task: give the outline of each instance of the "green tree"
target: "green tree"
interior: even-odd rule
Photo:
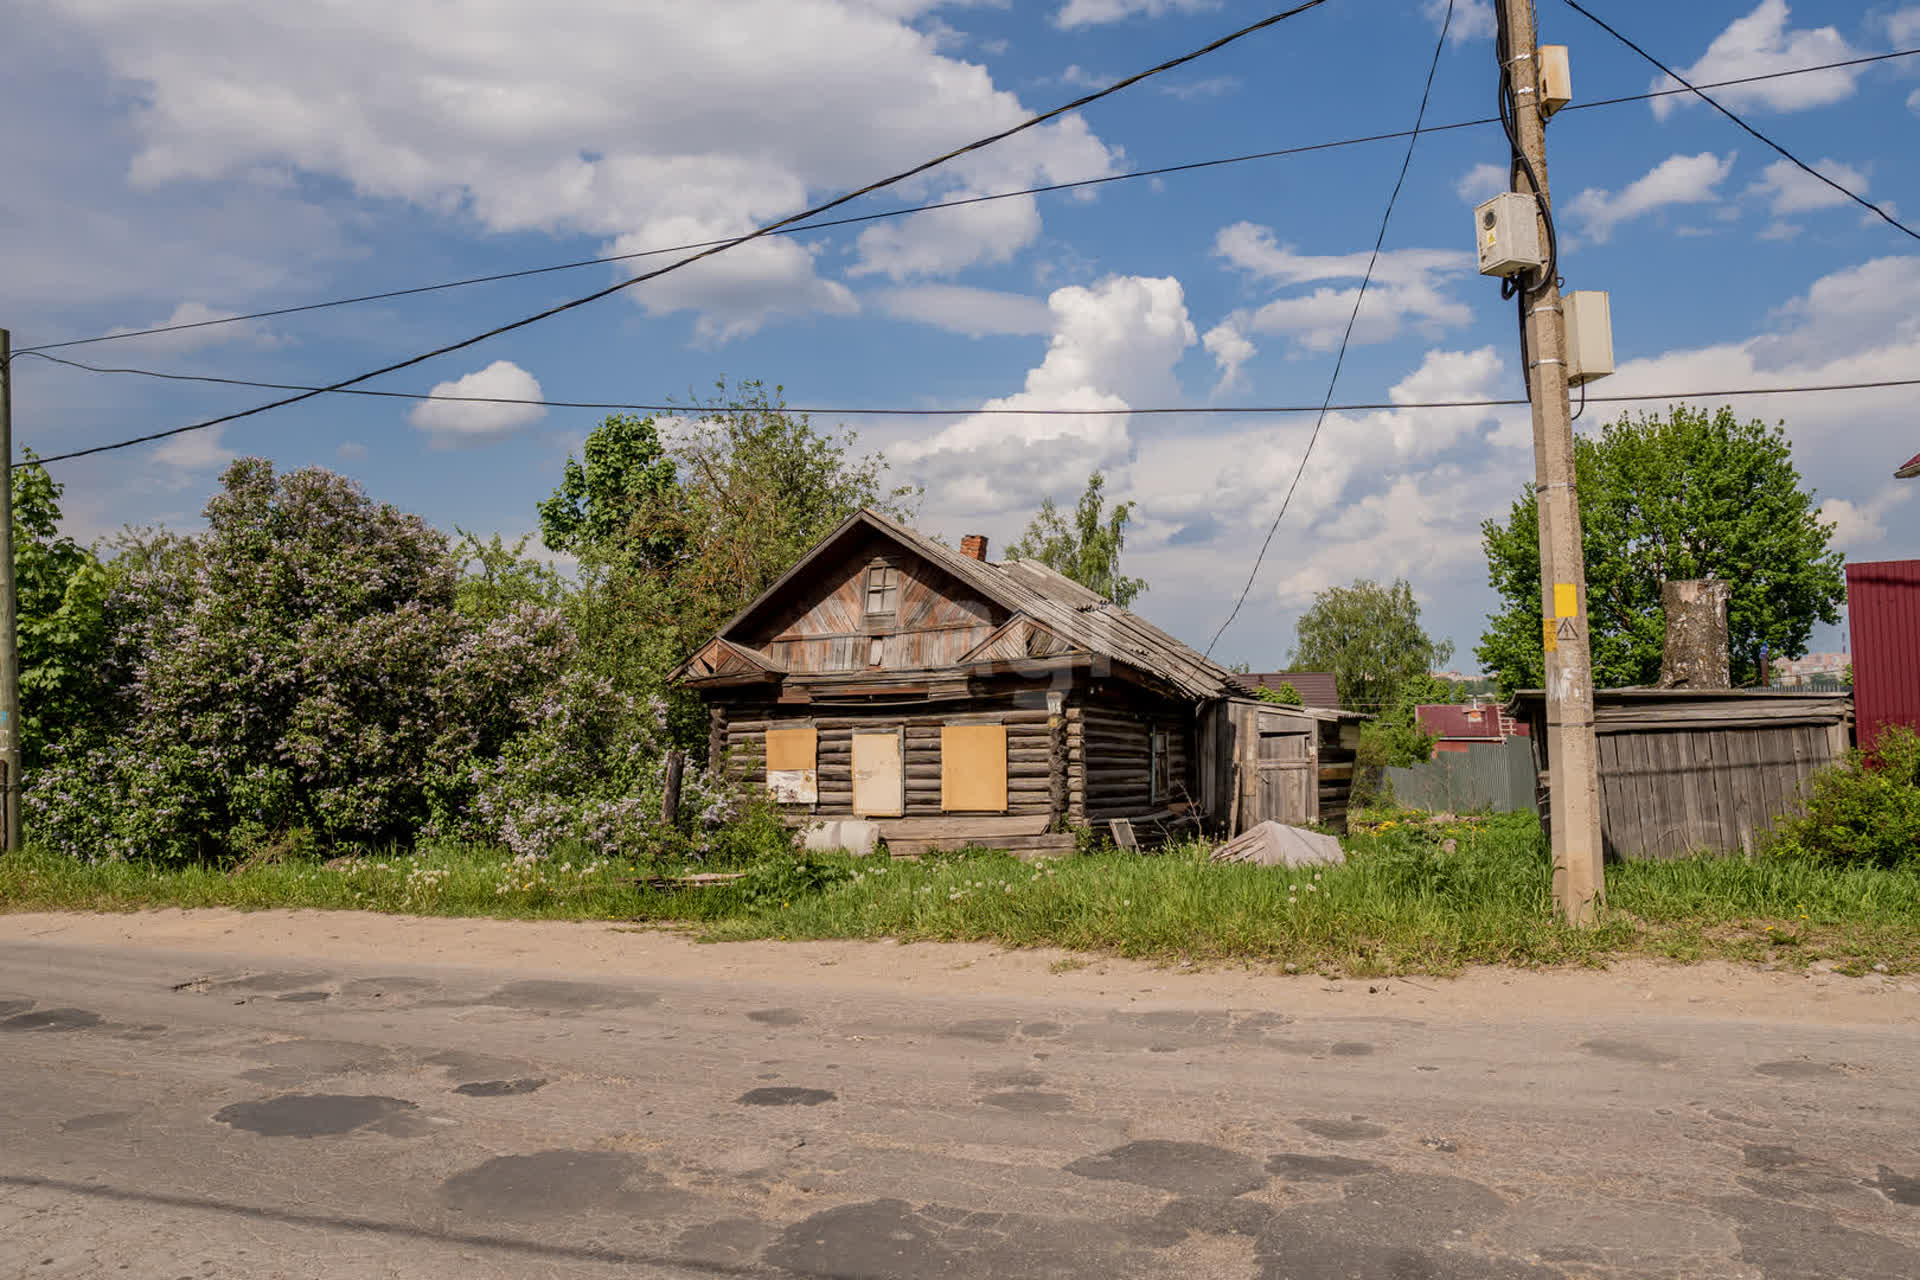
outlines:
[[[96,715],[109,687],[102,670],[107,648],[105,608],[109,577],[96,555],[59,531],[62,488],[28,450],[24,461],[12,469],[17,621],[22,709],[21,744],[23,769],[34,769],[52,743],[85,729]]]
[[[1335,674],[1344,704],[1371,713],[1396,705],[1409,682],[1419,681],[1423,691],[1442,683],[1428,678],[1433,668],[1446,664],[1452,654],[1452,642],[1433,640],[1420,625],[1420,609],[1406,580],[1398,579],[1386,587],[1368,579],[1319,592],[1296,624],[1296,642],[1290,662],[1292,669],[1329,671]]]
[[[484,623],[507,616],[523,605],[550,607],[559,604],[564,595],[564,581],[556,570],[525,552],[532,535],[524,535],[509,546],[497,532],[484,542],[478,535],[455,526],[459,539],[452,550],[462,572],[456,588],[456,608],[465,618]]]
[[[1754,682],[1761,671],[1761,657],[1801,657],[1816,622],[1837,623],[1845,589],[1840,554],[1828,547],[1832,526],[1821,521],[1812,491],[1803,488],[1784,431],[1756,421],[1739,422],[1725,406],[1714,413],[1675,405],[1666,417],[1644,414],[1607,425],[1599,436],[1575,438],[1595,682],[1600,687],[1643,685],[1658,679],[1664,640],[1662,582],[1710,577],[1728,583],[1732,673],[1737,686]],[[1489,519],[1482,527],[1491,584],[1504,602],[1474,651],[1484,669],[1497,676],[1502,693],[1543,684],[1542,621],[1536,499],[1529,485],[1504,523]]]
[[[568,607],[582,639],[582,659],[624,694],[671,696],[673,734],[685,746],[705,741],[705,719],[694,698],[666,689],[666,676],[733,614],[761,593],[827,533],[857,509],[872,508],[902,521],[911,519],[919,490],[889,484],[884,456],[859,453],[855,433],[816,430],[806,415],[788,413],[778,388],[749,380],[729,388],[722,382],[714,401],[690,405],[677,440],[657,459],[632,422],[610,419],[589,438],[587,452],[601,461],[599,497],[575,507],[565,486],[555,499],[565,512],[588,511],[593,519],[564,519],[547,538],[581,557],[580,585]],[[543,530],[549,526],[551,503],[542,506]]]
[[[1433,740],[1419,728],[1413,708],[1418,702],[1452,702],[1451,686],[1429,674],[1451,658],[1452,642],[1432,639],[1419,624],[1420,610],[1407,581],[1399,578],[1386,587],[1367,579],[1321,591],[1296,625],[1296,644],[1289,664],[1296,669],[1334,672],[1344,704],[1374,716],[1363,726],[1359,765],[1406,765],[1428,758]]]
[[[552,551],[605,558],[638,558],[651,562],[670,559],[678,547],[656,534],[641,534],[634,523],[641,512],[671,493],[677,481],[675,465],[661,442],[654,418],[615,413],[605,419],[586,437],[580,462],[568,456],[561,484],[549,499],[537,505],[542,541]]]
[[[1124,608],[1148,587],[1146,581],[1120,574],[1120,558],[1125,539],[1124,530],[1136,506],[1129,502],[1116,503],[1110,512],[1103,512],[1105,476],[1099,470],[1092,473],[1071,517],[1063,516],[1050,497],[1044,500],[1040,510],[1008,552],[1012,558],[1038,561]]]

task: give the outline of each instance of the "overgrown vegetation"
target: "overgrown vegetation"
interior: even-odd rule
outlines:
[[[0,900],[10,908],[127,909],[152,906],[349,908],[427,914],[691,923],[705,939],[845,938],[990,941],[1014,947],[1052,946],[1168,961],[1248,962],[1351,975],[1448,972],[1473,964],[1596,965],[1634,953],[1689,961],[1707,957],[1795,965],[1829,959],[1854,972],[1882,964],[1890,973],[1920,970],[1920,877],[1911,868],[1839,867],[1796,856],[1633,863],[1609,868],[1609,905],[1595,929],[1569,929],[1550,910],[1550,864],[1537,822],[1528,814],[1454,818],[1385,813],[1347,839],[1347,865],[1300,871],[1211,864],[1197,845],[1146,858],[1109,850],[1032,865],[985,849],[915,862],[733,848],[696,863],[654,864],[564,853],[529,864],[498,848],[434,841],[415,854],[326,862],[305,855],[228,874],[201,866],[167,868],[145,861],[88,864],[42,851],[0,858]],[[653,878],[693,867],[745,867],[745,878],[711,887],[656,888]]]
[[[654,862],[788,849],[790,835],[705,769],[706,713],[669,676],[704,638],[828,530],[861,505],[907,515],[915,491],[885,485],[885,460],[854,452],[853,436],[818,432],[756,382],[691,408],[668,443],[651,420],[615,414],[594,431],[539,514],[547,544],[579,558],[578,580],[564,579],[517,544],[460,531],[458,542],[320,467],[280,474],[264,459],[240,459],[225,471],[199,534],[129,530],[100,557],[59,534],[61,488],[30,461],[16,469],[28,833],[43,848],[79,860],[213,866],[411,846],[422,838],[498,845],[523,862],[568,856]],[[692,748],[677,822],[661,819],[666,757],[673,747]]]
[[[1783,825],[1771,849],[1779,856],[1799,858],[1826,865],[1857,868],[1903,869],[1920,877],[1920,734],[1905,725],[1884,726],[1872,750],[1853,753],[1845,763],[1824,769],[1813,778],[1806,814]]]

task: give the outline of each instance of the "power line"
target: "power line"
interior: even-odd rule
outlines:
[[[127,330],[21,348],[16,355],[186,331],[399,298],[708,248],[729,243],[718,239],[603,256],[196,321]],[[780,228],[772,234],[792,235],[1022,197],[1067,191],[1405,138],[1413,131],[1400,130],[1285,148],[1267,150],[937,202]],[[1711,88],[1732,87],[1920,55],[1918,47],[1721,81],[1690,88],[1663,89],[1568,105],[1561,113],[1639,102]],[[1500,123],[1496,115],[1422,128],[1422,134],[1433,134]]]
[[[827,418],[861,416],[886,417],[1044,416],[1075,417],[1203,415],[1269,415],[1387,410],[1511,407],[1530,404],[1523,398],[1429,401],[1381,401],[1332,404],[1161,406],[1122,408],[853,407],[787,407],[789,413]],[[588,410],[675,413],[702,412],[701,406],[668,402],[650,403],[435,394],[360,388],[337,388],[152,370],[143,368],[99,366],[37,352],[19,352],[48,362],[97,374],[134,375],[162,380],[403,400]],[[1860,382],[1748,387],[1584,397],[1590,403],[1632,403],[1883,389],[1920,386],[1920,377]],[[71,455],[57,455],[41,461],[57,461]]]
[[[1871,212],[1910,237],[1920,240],[1920,233],[1900,221],[1891,213],[1810,166],[1780,144],[1756,129],[1731,110],[1690,83],[1643,48],[1575,0],[1566,0],[1568,5],[1679,84],[1719,112],[1748,134],[1770,148],[1802,171]]]
[[[1454,0],[1449,0],[1427,74],[1412,134],[1409,138],[1401,166],[1391,193],[1337,353],[1325,396],[1313,429],[1280,508],[1271,524],[1236,603],[1211,640],[1205,654],[1209,658],[1218,641],[1242,609],[1273,539],[1302,477],[1329,411],[1353,330],[1386,236],[1392,215],[1409,170],[1454,11]]]
[[[46,462],[88,456],[205,429],[296,403],[407,368],[567,312],[765,236],[924,173],[961,156],[978,151],[1116,93],[1146,79],[1194,61],[1253,34],[1322,5],[1328,0],[1306,0],[1243,27],[1188,53],[1167,60],[1058,107],[798,213],[764,225],[751,232],[681,258],[665,266],[421,354],[318,388],[204,421],[46,458]]]

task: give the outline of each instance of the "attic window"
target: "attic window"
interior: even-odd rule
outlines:
[[[867,572],[865,614],[870,621],[876,617],[892,617],[897,613],[899,592],[899,569],[888,565],[872,565]]]

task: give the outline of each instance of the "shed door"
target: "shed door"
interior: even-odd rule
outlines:
[[[901,731],[855,733],[852,737],[853,811],[857,816],[870,817],[901,816],[904,812],[904,776],[902,758]]]
[[[1252,821],[1267,819],[1286,824],[1306,824],[1317,818],[1317,767],[1314,723],[1309,721],[1305,727],[1294,717],[1261,713],[1258,717],[1258,810]]]

